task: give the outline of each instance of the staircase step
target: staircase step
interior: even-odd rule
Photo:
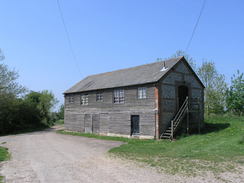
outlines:
[[[162,135],[167,136],[171,136],[171,133],[166,132]]]
[[[184,102],[174,117],[170,122],[169,126],[162,135],[161,138],[164,138],[171,139],[172,132],[175,133],[175,132],[179,126],[182,121],[182,120],[187,113],[189,108],[189,100],[187,96]],[[172,125],[174,126],[171,126]]]

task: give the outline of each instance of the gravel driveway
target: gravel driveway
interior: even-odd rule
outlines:
[[[151,182],[164,182],[168,183],[179,182],[222,182],[221,180],[209,177],[185,177],[169,175],[158,172],[151,168],[113,158],[107,156],[106,153],[110,148],[121,145],[122,142],[106,141],[75,136],[56,134],[54,130],[45,131],[23,134],[0,137],[0,143],[5,142],[4,146],[8,147],[11,153],[11,160],[3,164],[0,173],[5,176],[6,182],[23,183],[29,182],[30,183],[81,183],[87,183],[91,182],[102,183],[114,183],[118,182],[122,183]]]

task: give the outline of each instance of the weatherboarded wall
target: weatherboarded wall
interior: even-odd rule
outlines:
[[[124,88],[125,96],[125,104],[113,104],[113,89],[107,89],[102,91],[103,95],[103,101],[100,102],[96,101],[96,95],[97,91],[93,91],[84,93],[68,94],[65,95],[65,126],[68,130],[84,132],[91,133],[99,133],[109,135],[115,135],[130,136],[131,132],[131,115],[139,115],[140,121],[139,125],[140,131],[140,136],[147,138],[154,138],[155,134],[155,104],[154,89],[154,85],[150,84],[148,85],[144,85],[147,89],[147,99],[138,99],[138,95],[137,90],[139,86],[126,87]],[[80,105],[80,98],[81,94],[88,94],[88,105]],[[68,97],[74,96],[74,103],[68,103]]]
[[[167,75],[161,79],[159,83],[160,93],[160,134],[163,133],[170,124],[171,119],[173,118],[176,113],[178,109],[178,86],[183,85],[187,86],[189,91],[189,96],[191,103],[191,107],[196,109],[190,113],[190,126],[192,129],[197,128],[199,123],[202,125],[204,112],[203,114],[203,87],[192,72],[187,66],[185,62],[179,62],[176,67],[169,71]],[[196,104],[199,102],[199,105]]]

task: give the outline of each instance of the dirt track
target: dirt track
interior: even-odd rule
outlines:
[[[158,172],[151,168],[147,167],[139,166],[130,162],[125,162],[121,160],[108,157],[106,153],[110,148],[121,145],[121,142],[106,141],[81,137],[57,134],[52,130],[47,131],[37,132],[18,135],[0,137],[0,143],[5,142],[4,146],[8,147],[12,155],[11,160],[5,163],[1,168],[0,173],[5,176],[6,182],[23,183],[29,182],[32,183],[76,183],[80,182],[85,183],[96,182],[113,183],[118,182],[122,183],[151,182],[163,182],[167,183],[182,182],[222,182],[222,180],[214,178],[210,176],[198,177],[185,177],[169,175]],[[233,182],[241,182],[241,179],[237,175]],[[229,181],[233,180],[231,176]]]

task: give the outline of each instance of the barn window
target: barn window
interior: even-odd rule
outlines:
[[[81,95],[81,99],[80,97],[81,100],[80,101],[81,105],[88,105],[88,94],[85,94]]]
[[[125,100],[124,95],[124,89],[115,89],[114,92],[114,102],[115,104],[124,103]]]
[[[145,99],[146,97],[146,87],[139,87],[138,90],[138,99]]]
[[[103,101],[103,93],[102,92],[98,92],[96,95],[96,101],[99,102]]]
[[[73,96],[69,96],[68,99],[68,103],[74,103],[74,97]]]

